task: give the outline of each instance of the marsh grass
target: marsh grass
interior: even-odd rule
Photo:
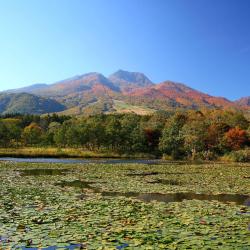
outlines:
[[[90,151],[85,149],[79,148],[67,148],[45,147],[24,147],[22,148],[0,148],[0,157],[27,157],[31,158],[36,157],[59,158],[155,158],[155,156],[153,155],[143,153],[127,154],[124,153],[122,154],[117,153],[108,151]]]

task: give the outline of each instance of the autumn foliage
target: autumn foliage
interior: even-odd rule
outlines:
[[[226,144],[230,149],[234,150],[238,150],[242,148],[247,143],[249,139],[248,138],[247,133],[245,130],[238,128],[240,127],[237,127],[229,129],[229,131],[225,133],[225,140]]]
[[[249,139],[250,124],[243,113],[239,112],[215,109],[217,110],[185,111],[167,112],[165,111],[157,112],[151,115],[143,116],[132,114],[121,114],[97,115],[86,117],[65,117],[56,115],[40,116],[21,115],[13,116],[4,116],[0,117],[0,146],[5,147],[40,146],[38,147],[48,146],[78,148],[95,151],[103,151],[119,153],[148,153],[157,156],[165,155],[166,158],[179,159],[197,159],[212,160],[222,156],[236,153],[234,158],[241,158],[248,159],[248,152],[245,157],[245,151],[249,151],[250,140]]]

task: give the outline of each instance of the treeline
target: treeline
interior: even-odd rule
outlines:
[[[67,147],[74,147],[97,151],[109,151],[121,153],[147,153],[154,154],[158,156],[163,155],[167,158],[176,159],[182,159],[186,158],[211,160],[219,156],[236,152],[243,152],[243,159],[248,157],[245,152],[249,152],[248,148],[250,145],[250,123],[242,113],[234,111],[210,110],[204,111],[191,111],[170,113],[168,112],[157,112],[153,115],[141,116],[134,114],[121,114],[99,115],[81,118],[77,118],[66,116],[59,116],[55,114],[43,116],[29,115],[20,115],[20,114],[0,116],[0,147],[46,146]]]

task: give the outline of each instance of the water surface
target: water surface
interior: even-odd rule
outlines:
[[[2,157],[1,159],[0,157],[0,161],[18,162],[35,163],[58,163],[79,164],[87,164],[91,163],[100,164],[117,164],[125,163],[146,164],[160,164],[166,161],[163,161],[159,159],[83,159],[63,158],[24,158],[6,157]],[[167,163],[171,163],[172,165],[172,162],[165,162]]]

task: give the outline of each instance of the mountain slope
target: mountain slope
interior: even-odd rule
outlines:
[[[19,113],[40,114],[55,112],[58,112],[63,110],[66,108],[61,104],[53,100],[36,96],[31,94],[25,93],[17,93],[19,94],[11,93],[3,93],[1,94],[0,95],[0,113],[2,114],[13,113]]]
[[[5,91],[5,92],[10,93],[30,93],[32,94],[46,88],[47,86],[48,88],[48,85],[44,83],[36,83],[38,84],[34,84],[26,87],[15,89]]]
[[[243,107],[250,107],[250,96],[241,98],[240,99],[235,101],[236,104]]]
[[[137,103],[141,101],[143,103],[151,102],[151,107],[158,108],[162,105],[164,107],[169,106],[169,108],[182,108],[197,109],[205,107],[210,108],[225,108],[230,107],[237,108],[237,105],[230,101],[225,98],[219,97],[214,97],[204,93],[200,92],[189,87],[183,84],[169,81],[165,81],[165,82],[152,86],[145,88],[139,88],[132,91],[126,96],[130,98],[131,102]]]
[[[49,85],[47,85],[47,87],[42,89],[35,92],[33,93],[45,96],[55,97],[64,96],[76,93],[80,93],[86,91],[94,91],[96,86],[100,86],[100,85],[111,90],[112,91],[119,91],[119,88],[115,86],[112,82],[101,74],[97,73],[93,72],[95,73],[90,73],[78,76],[71,78]]]

